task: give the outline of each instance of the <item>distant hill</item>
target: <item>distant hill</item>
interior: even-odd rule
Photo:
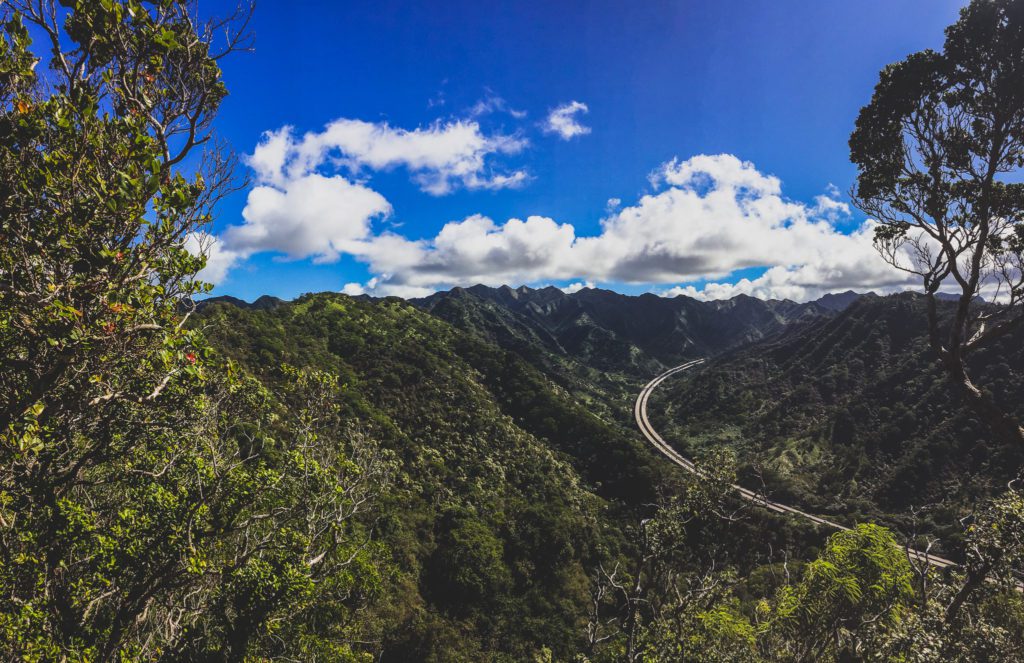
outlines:
[[[251,303],[246,302],[238,298],[226,295],[212,297],[199,301],[197,304],[200,309],[216,303],[225,303],[240,308],[258,310],[271,310],[285,303],[284,300],[268,295],[262,295]]]
[[[848,291],[840,293],[830,293],[823,296],[814,302],[818,305],[833,311],[843,311],[859,299],[865,295],[865,294],[855,292],[849,289]],[[872,292],[866,294],[872,296],[877,296]]]
[[[748,482],[765,481],[778,500],[826,513],[846,514],[851,519],[905,517],[912,506],[932,505],[926,520],[949,536],[961,530],[957,521],[980,496],[1000,490],[1024,462],[1024,450],[994,444],[987,429],[965,410],[937,367],[927,342],[925,302],[922,296],[907,293],[885,297],[862,295],[838,315],[818,321],[780,337],[722,354],[689,379],[669,380],[655,392],[651,402],[652,421],[662,434],[692,455],[703,449],[724,444],[734,446],[748,465]],[[971,360],[978,382],[996,394],[1003,406],[1024,417],[1024,333],[1019,331],[975,352]],[[752,475],[756,465],[760,466],[761,477]]]
[[[774,336],[793,325],[802,324],[835,314],[833,310],[813,302],[804,304],[776,300],[766,301],[743,295],[727,300],[705,302],[683,296],[668,298],[650,294],[629,296],[607,290],[588,288],[569,294],[557,288],[502,287],[494,288],[479,285],[437,293],[412,303],[462,328],[473,328],[505,347],[523,350],[531,343],[594,368],[645,376],[688,359],[716,354],[736,346]]]

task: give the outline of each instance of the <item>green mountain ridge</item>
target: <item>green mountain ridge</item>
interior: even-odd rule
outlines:
[[[458,320],[461,314],[451,309],[488,303],[514,314],[516,326],[529,327],[549,350],[566,355],[595,368],[626,373],[641,377],[649,375],[692,358],[715,354],[731,347],[772,336],[790,325],[829,315],[829,310],[814,303],[800,304],[791,301],[763,300],[741,295],[728,300],[703,302],[684,296],[669,298],[651,294],[629,296],[607,290],[587,288],[568,294],[554,287],[540,289],[500,287],[494,288],[478,285],[439,293],[412,303],[449,320]],[[493,332],[501,342],[500,332]]]
[[[398,300],[362,301],[342,295],[320,294],[269,307],[239,306],[227,301],[203,305],[199,322],[219,349],[271,385],[282,379],[274,367],[282,362],[336,371],[343,381],[343,415],[396,454],[402,473],[382,510],[390,516],[378,525],[380,537],[395,551],[394,613],[386,617],[392,631],[382,636],[386,660],[521,660],[544,643],[572,643],[578,640],[589,569],[598,562],[598,548],[613,551],[624,545],[613,505],[598,494],[636,505],[650,500],[662,466],[643,446],[588,412],[515,355],[461,333],[444,322]]]
[[[253,304],[224,299],[204,302],[195,321],[220,351],[272,388],[286,379],[276,366],[313,367],[338,374],[343,384],[341,418],[394,454],[401,471],[381,506],[375,534],[393,552],[391,584],[384,589],[394,607],[379,616],[382,661],[523,661],[545,645],[563,657],[582,650],[593,571],[602,565],[636,556],[631,530],[679,479],[678,471],[640,440],[631,419],[631,405],[638,379],[620,373],[602,384],[588,384],[581,370],[601,374],[543,339],[543,329],[502,306],[469,294],[439,302],[431,312],[396,299],[371,299],[324,293],[285,302],[262,299]],[[730,527],[729,537],[740,544],[737,555],[721,551],[716,536],[705,538],[721,557],[752,573],[772,546],[812,552],[821,535],[780,526],[766,539],[760,513],[754,520]],[[548,374],[526,359],[531,353],[556,367]],[[436,313],[463,314],[451,324]]]
[[[927,342],[925,302],[920,296],[905,294],[886,297],[862,297],[835,318],[822,320],[771,341],[733,350],[719,356],[690,378],[665,382],[651,399],[652,422],[664,436],[692,455],[723,445],[738,449],[747,466],[747,481],[753,486],[765,481],[774,499],[856,521],[881,519],[911,531],[910,510],[925,507],[925,526],[951,544],[961,529],[958,521],[976,501],[1002,490],[1024,461],[1023,451],[993,443],[985,426],[964,408],[934,361]],[[1024,335],[1019,331],[978,350],[970,360],[981,384],[993,391],[1003,406],[1024,416],[1024,351]]]
[[[644,559],[636,528],[688,491],[679,484],[689,478],[642,441],[632,420],[632,401],[647,378],[703,350],[713,352],[705,369],[663,383],[649,402],[654,427],[683,451],[716,467],[721,449],[736,450],[741,482],[757,487],[762,480],[774,499],[852,523],[883,522],[905,536],[915,531],[941,537],[933,551],[960,560],[963,532],[958,522],[971,504],[995,494],[1022,461],[1019,452],[985,443],[985,429],[964,411],[927,355],[923,300],[915,295],[861,295],[805,305],[740,297],[717,303],[589,291],[568,295],[556,289],[479,288],[458,289],[413,302],[323,293],[285,302],[264,297],[251,304],[228,299],[204,301],[197,319],[216,347],[271,387],[283,378],[275,367],[282,363],[334,371],[344,383],[342,416],[395,454],[401,474],[381,504],[375,534],[391,553],[387,608],[374,617],[383,661],[526,661],[549,648],[557,661],[592,649],[581,639],[591,622],[595,570]],[[737,520],[717,521],[712,510],[670,536],[686,542],[675,568],[699,569],[706,558],[728,570],[731,591],[748,610],[779,587],[778,550],[791,557],[794,573],[818,554],[827,532],[791,518],[747,508]],[[975,356],[983,377],[1011,403],[1023,390],[1019,334]],[[656,331],[642,330],[643,316],[654,318]]]

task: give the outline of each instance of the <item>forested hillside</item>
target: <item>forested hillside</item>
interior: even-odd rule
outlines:
[[[567,294],[556,288],[492,288],[479,285],[441,293],[413,302],[442,317],[477,327],[505,344],[516,334],[508,328],[518,328],[552,352],[560,353],[593,367],[642,377],[687,359],[716,353],[743,343],[771,336],[791,324],[829,314],[827,310],[814,303],[800,304],[788,301],[765,301],[745,296],[723,301],[701,302],[688,297],[665,298],[650,294],[632,297],[605,290],[589,288]]]
[[[908,294],[886,297],[864,296],[834,319],[824,320],[773,341],[735,350],[714,359],[693,378],[667,381],[652,398],[651,411],[656,427],[688,453],[699,455],[709,448],[734,447],[742,460],[746,481],[756,487],[763,480],[774,498],[823,513],[846,515],[848,521],[883,519],[911,530],[910,509],[917,509],[924,528],[941,534],[950,542],[960,530],[958,522],[976,501],[1000,491],[1024,463],[1024,449],[992,442],[985,426],[967,409],[935,363],[928,345],[926,305],[922,297]],[[978,351],[971,359],[972,367],[1003,406],[1024,416],[1024,335],[1019,330]],[[953,304],[943,306],[948,315]]]
[[[212,297],[201,275],[218,261],[209,233],[219,202],[233,191],[235,158],[214,139],[213,120],[227,92],[219,62],[249,45],[246,10],[204,25],[186,0],[11,1],[0,4],[0,614],[0,658],[25,662],[251,663],[255,661],[535,663],[800,663],[1017,661],[1024,650],[1024,490],[1021,486],[1024,402],[1024,261],[1023,184],[934,184],[929,206],[942,191],[985,203],[981,222],[1011,233],[977,233],[958,215],[954,236],[970,243],[928,279],[925,297],[836,295],[808,303],[736,297],[722,301],[520,287],[454,289],[417,301],[326,293],[252,302]],[[962,105],[957,115],[1008,107],[1018,124],[994,131],[982,120],[940,135],[956,148],[934,178],[971,167],[970,150],[996,160],[989,174],[1024,164],[1024,104],[1019,87],[1024,39],[1024,2],[975,0],[948,33],[949,46],[885,71],[853,141],[862,194],[884,213],[900,193],[923,180],[887,181],[899,174],[901,114]],[[685,472],[644,444],[632,420],[633,398],[651,377],[684,360],[707,356],[705,369],[664,382],[649,404],[657,428],[700,462]],[[838,531],[737,499],[736,481],[767,488],[774,498],[844,519],[852,527]],[[971,248],[977,257],[956,301],[942,305],[937,288]],[[986,304],[977,299],[983,267],[1010,283],[1009,303]],[[906,245],[908,222],[882,215],[880,241]],[[976,107],[972,99],[1005,78],[1011,91]],[[905,547],[941,552],[956,562],[938,568]],[[972,71],[977,62],[998,69],[990,78]]]
[[[629,424],[629,401],[592,384],[583,390],[617,416],[605,421],[559,383],[580,383],[579,361],[550,349],[541,356],[535,334],[504,335],[514,317],[503,306],[469,300],[459,310],[491,315],[502,324],[478,328],[464,316],[461,329],[398,299],[376,300],[324,293],[289,302],[207,302],[195,322],[221,351],[276,392],[286,387],[290,375],[278,366],[316,367],[341,376],[340,417],[350,428],[380,444],[395,460],[395,476],[379,492],[368,526],[377,545],[381,580],[365,600],[361,631],[384,660],[520,660],[539,655],[567,661],[582,653],[593,661],[629,660],[628,651],[666,661],[677,646],[702,660],[784,660],[814,635],[801,610],[827,614],[836,604],[812,605],[809,593],[840,591],[835,583],[879,583],[874,598],[844,607],[869,621],[911,599],[912,570],[886,530],[867,526],[824,543],[829,532],[745,506],[730,497],[725,483],[733,479],[731,450],[738,451],[740,480],[751,482],[750,447],[739,436],[759,423],[753,412],[790,431],[827,422],[830,404],[884,408],[870,400],[878,389],[907,375],[929,376],[922,393],[949,393],[940,377],[929,372],[921,346],[921,301],[913,296],[861,298],[837,317],[825,316],[723,354],[697,377],[667,383],[650,404],[659,428],[703,460],[706,476],[695,483],[639,443]],[[865,449],[853,485],[891,486],[890,477],[866,476],[889,461],[862,441],[826,439],[812,462],[760,472],[776,498],[827,510],[835,501],[856,506],[838,511],[852,523],[883,519],[909,532],[951,535],[934,549],[962,560],[962,540],[941,516],[965,513],[952,496],[911,523],[910,510],[871,493],[815,501],[832,480],[821,468],[850,459],[850,449]],[[853,637],[857,645],[901,651],[910,644],[888,629],[867,629]],[[707,407],[702,417],[682,421],[680,403],[697,399]],[[942,645],[949,651],[975,647],[973,630]],[[999,493],[994,482],[973,485],[977,499]],[[992,652],[1013,646],[1000,625]],[[556,366],[548,376],[526,360],[531,357]],[[640,381],[620,375],[611,385],[636,388]],[[952,418],[964,416],[962,405],[944,402]],[[819,575],[836,564],[846,579]],[[863,417],[851,432],[873,430]],[[922,622],[911,643],[933,628]]]
[[[279,368],[282,363],[331,371],[341,376],[341,415],[359,434],[369,436],[394,454],[398,475],[382,493],[376,530],[393,554],[386,590],[388,604],[377,635],[386,660],[488,660],[498,657],[522,661],[546,643],[566,655],[581,638],[591,569],[623,547],[623,514],[608,513],[624,504],[638,505],[652,501],[662,466],[634,439],[590,414],[518,357],[475,339],[399,300],[361,301],[341,295],[321,294],[267,307],[242,308],[221,302],[204,306],[199,322],[217,347],[272,386],[289,379]],[[605,498],[619,499],[614,508]]]
[[[194,324],[208,335],[215,348],[277,393],[286,387],[292,375],[281,365],[327,371],[340,377],[339,416],[351,432],[373,440],[394,457],[395,474],[378,492],[368,526],[380,546],[381,580],[363,606],[370,611],[361,628],[383,660],[524,660],[548,648],[559,661],[584,652],[598,660],[615,660],[626,638],[639,638],[647,627],[640,621],[629,636],[616,615],[636,600],[663,600],[668,611],[677,574],[721,566],[723,574],[706,590],[696,588],[680,624],[694,638],[722,638],[721,644],[742,649],[754,646],[735,607],[717,604],[737,592],[749,600],[772,593],[779,585],[777,550],[800,557],[813,556],[825,533],[758,512],[737,511],[717,481],[689,488],[673,468],[640,442],[628,417],[629,403],[622,404],[617,421],[604,421],[516,353],[499,347],[474,330],[461,330],[398,299],[374,300],[324,293],[288,302],[206,302]],[[616,568],[639,584],[623,598],[609,591],[607,571]],[[724,633],[706,632],[697,624],[706,611],[722,611]],[[606,394],[606,407],[613,408],[616,398]],[[728,477],[728,462],[718,468]]]
[[[656,390],[649,409],[655,426],[692,456],[723,447],[737,450],[745,480],[755,487],[764,483],[775,497],[826,514],[845,515],[849,522],[880,519],[905,529],[941,533],[951,546],[958,537],[965,506],[1004,487],[1024,461],[1021,449],[991,443],[985,426],[966,408],[934,362],[928,345],[926,303],[920,296],[835,295],[807,305],[743,298],[707,303],[686,299],[629,298],[613,293],[586,290],[566,296],[562,291],[476,287],[437,294],[416,304],[465,331],[502,346],[535,365],[589,406],[624,427],[632,427],[630,405],[643,379],[692,357],[714,357],[696,378],[678,377]],[[1024,401],[1022,336],[1019,332],[999,340],[971,357],[980,379],[1007,408],[1020,410]],[[662,322],[662,334],[629,331],[647,314]],[[943,303],[947,315],[955,303]]]
[[[733,347],[776,335],[788,329],[834,313],[815,303],[802,304],[786,301],[765,301],[743,296],[724,301],[702,302],[687,297],[665,298],[649,294],[633,297],[605,290],[587,288],[569,295],[556,288],[494,288],[478,285],[468,288],[455,288],[412,303],[462,330],[515,353],[545,373],[602,417],[633,429],[629,409],[639,384],[646,378],[688,359],[715,354]]]

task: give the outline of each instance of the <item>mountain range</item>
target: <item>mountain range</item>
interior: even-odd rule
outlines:
[[[629,296],[605,290],[472,286],[413,300],[319,293],[288,302],[265,296],[251,303],[224,297],[201,301],[197,320],[217,349],[273,389],[288,377],[281,364],[329,370],[343,383],[340,414],[358,433],[376,439],[396,461],[396,475],[383,504],[377,535],[395,557],[386,592],[402,606],[380,616],[383,660],[489,660],[485,652],[506,651],[509,660],[523,660],[544,643],[573,643],[590,600],[584,589],[595,565],[636,555],[633,529],[682,477],[638,436],[631,412],[640,386],[665,369],[697,357],[709,358],[704,367],[663,383],[649,402],[652,423],[677,450],[699,460],[719,451],[734,454],[741,483],[763,487],[775,499],[849,524],[870,521],[942,537],[935,550],[955,559],[961,555],[959,521],[976,501],[997,492],[1024,461],[1019,451],[988,442],[984,427],[962,408],[932,361],[926,338],[924,300],[919,296],[839,293],[812,302],[766,301],[746,296],[706,302],[686,297]],[[743,590],[763,595],[764,551],[788,550],[797,558],[814,556],[823,534],[797,521],[755,510],[716,535],[720,523],[702,520],[700,541],[745,577]],[[999,393],[1004,405],[1024,416],[1024,337],[1007,336],[973,358],[980,379]]]
[[[743,295],[727,300],[706,302],[683,296],[670,298],[649,294],[630,296],[603,289],[586,288],[569,294],[553,287],[534,289],[524,286],[515,289],[505,286],[494,288],[479,285],[437,293],[411,303],[450,321],[456,321],[468,314],[468,307],[488,310],[477,323],[489,327],[499,318],[511,315],[519,326],[526,328],[550,350],[568,355],[595,366],[632,368],[645,373],[655,366],[667,366],[689,358],[715,354],[731,347],[770,336],[790,325],[829,315],[839,308],[835,303],[827,306],[814,302],[799,304],[791,301],[763,300]]]

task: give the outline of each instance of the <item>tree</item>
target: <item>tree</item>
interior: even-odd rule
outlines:
[[[988,585],[989,592],[1000,589],[1013,591],[1019,587],[1018,573],[1024,562],[1024,493],[1011,488],[1006,493],[986,503],[973,517],[973,522],[967,528],[965,536],[966,563],[964,567],[964,580],[946,608],[945,615],[947,622],[955,622],[964,606],[973,594]]]
[[[748,504],[733,498],[735,459],[731,452],[715,451],[702,462],[700,472],[687,476],[680,492],[662,500],[653,517],[641,520],[633,532],[632,543],[635,550],[630,561],[597,566],[592,586],[590,613],[586,630],[587,654],[598,660],[647,661],[669,661],[682,660],[706,663],[740,660],[755,661],[755,631],[747,617],[740,612],[732,589],[738,583],[734,570],[718,568],[717,551],[709,552],[710,560],[704,560],[693,529],[705,537],[713,532],[713,525],[740,521]]]
[[[876,525],[859,525],[853,529],[832,534],[822,555],[808,565],[800,582],[781,588],[768,623],[770,630],[786,633],[791,641],[782,647],[795,661],[860,660],[873,629],[898,622],[912,595],[911,570],[906,556],[888,531]]]
[[[0,33],[0,399],[0,651],[19,660],[234,660],[272,655],[343,660],[351,654],[349,610],[374,591],[377,557],[360,518],[388,465],[373,444],[345,428],[333,404],[338,378],[318,371],[286,371],[288,389],[276,394],[213,354],[201,333],[187,324],[193,296],[207,287],[195,277],[205,260],[191,250],[218,201],[231,187],[231,158],[211,146],[213,117],[226,93],[218,61],[248,44],[246,14],[200,25],[185,0],[64,0],[20,0],[3,5]],[[46,68],[32,48],[34,34],[46,43]]]
[[[851,158],[860,170],[853,195],[855,205],[877,220],[875,244],[890,264],[921,277],[929,305],[930,343],[947,375],[965,395],[969,404],[1000,438],[1024,445],[1024,429],[968,374],[967,359],[973,349],[1022,325],[1024,318],[1024,184],[1015,181],[1024,170],[1024,3],[1019,0],[974,0],[947,30],[943,52],[921,51],[883,69],[870,103],[861,110],[850,140]],[[949,316],[940,315],[936,299],[945,284],[956,289],[955,311]],[[979,295],[991,302],[982,306]]]

